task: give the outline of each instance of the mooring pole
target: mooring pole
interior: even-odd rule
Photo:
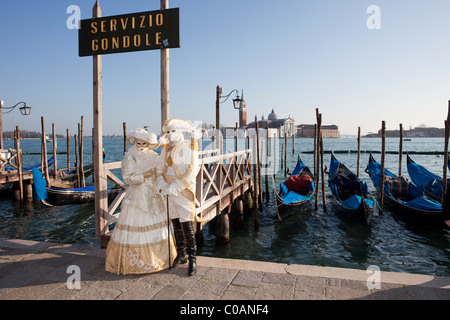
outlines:
[[[361,129],[362,128],[358,127],[357,144],[357,177],[359,177],[360,173],[360,161],[361,143]]]
[[[106,192],[107,182],[103,164],[102,149],[103,151],[102,130],[102,55],[93,55],[93,115],[94,121],[93,125],[94,129],[93,158],[94,172],[95,202],[96,224],[96,235],[100,237],[100,243],[103,248],[101,237],[106,234],[108,226],[106,216],[108,206]],[[93,8],[93,18],[97,18],[101,17],[101,9],[98,0],[97,0]]]
[[[403,128],[401,122],[399,125],[399,133],[400,137],[399,146],[399,163],[398,172],[398,176],[401,176],[402,174],[402,162],[403,144]]]
[[[445,138],[444,142],[445,146],[444,151],[444,155],[443,176],[443,188],[442,192],[441,203],[443,203],[445,198],[445,195],[447,191],[447,177],[448,157],[448,149],[449,139],[450,127],[449,129],[450,123],[450,99],[448,102],[448,111],[447,118],[444,122],[445,126]]]
[[[380,177],[380,196],[379,201],[380,209],[381,207],[380,214],[383,210],[384,200],[384,182],[385,176],[384,172],[385,162],[385,140],[386,136],[385,129],[385,121],[382,121],[382,127],[381,131],[382,139],[381,162]]]

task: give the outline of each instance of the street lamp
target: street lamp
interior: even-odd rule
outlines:
[[[217,129],[219,133],[220,131],[220,104],[226,102],[227,100],[233,92],[236,92],[236,96],[233,100],[233,104],[235,109],[239,109],[240,103],[243,100],[239,97],[238,92],[237,88],[233,90],[228,94],[222,97],[222,93],[223,91],[222,87],[218,86],[216,88],[216,131]],[[217,145],[220,151],[221,154],[222,152],[222,148],[220,140],[222,139],[218,138],[217,141]],[[221,99],[224,98],[223,102]]]
[[[19,108],[20,111],[22,115],[29,115],[31,111],[31,107],[26,105],[26,103],[22,101],[18,103],[13,106],[9,107],[3,107],[1,102],[0,104],[0,110],[2,114],[10,113],[12,111],[18,106],[21,104],[23,104],[23,106]],[[8,111],[3,111],[3,109],[5,109]]]
[[[31,111],[31,107],[26,105],[26,103],[22,101],[10,107],[3,107],[3,102],[4,101],[0,100],[0,149],[3,149],[3,139],[2,118],[2,114],[6,114],[11,112],[12,111],[18,106],[22,104],[24,105],[18,109],[20,110],[20,111],[22,115],[29,115]],[[5,111],[2,110],[7,110]]]
[[[238,91],[237,89],[233,89],[229,94],[223,97],[220,96],[220,98],[222,98],[226,99],[220,102],[223,103],[227,101],[230,96],[233,92],[236,92],[236,97],[232,100],[233,102],[234,109],[238,109],[240,108],[240,104],[243,100],[239,97]],[[222,88],[219,89],[222,90]],[[219,92],[222,93],[222,91]]]

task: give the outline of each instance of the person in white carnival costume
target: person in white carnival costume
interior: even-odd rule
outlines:
[[[123,180],[126,185],[126,195],[122,203],[121,211],[106,250],[105,257],[105,270],[118,274],[139,274],[155,272],[169,267],[176,257],[176,250],[173,238],[168,232],[166,207],[162,196],[157,192],[156,185],[157,169],[160,165],[159,157],[154,150],[159,146],[156,135],[143,129],[139,129],[132,132],[128,141],[131,144],[135,143],[124,156],[121,167]]]
[[[196,178],[199,171],[198,149],[198,143],[194,136],[191,141],[184,141],[183,131],[186,131],[194,135],[194,129],[191,123],[185,120],[175,119],[169,119],[162,128],[162,135],[160,139],[161,147],[161,152],[160,156],[161,162],[160,170],[158,171],[157,186],[161,194],[169,197],[169,215],[172,222],[177,249],[177,257],[173,265],[189,262],[188,271],[188,275],[193,275],[197,272],[196,261],[196,254],[197,248],[194,227],[194,223],[201,220],[196,216],[195,195],[195,190]]]

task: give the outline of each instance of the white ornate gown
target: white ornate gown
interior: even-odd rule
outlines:
[[[127,193],[123,201],[120,213],[105,253],[105,270],[118,274],[138,274],[156,272],[169,267],[169,240],[171,264],[177,255],[171,229],[168,242],[168,233],[166,208],[163,199],[156,191],[156,169],[159,163],[159,157],[154,151],[140,152],[133,145],[126,154],[122,162],[122,177],[127,186]],[[143,173],[150,169],[155,169],[150,178],[144,178]]]

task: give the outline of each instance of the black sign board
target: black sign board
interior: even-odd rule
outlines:
[[[179,8],[160,10],[97,18],[82,20],[80,22],[79,37],[79,56],[85,56],[106,54],[135,51],[149,50],[180,47]]]

